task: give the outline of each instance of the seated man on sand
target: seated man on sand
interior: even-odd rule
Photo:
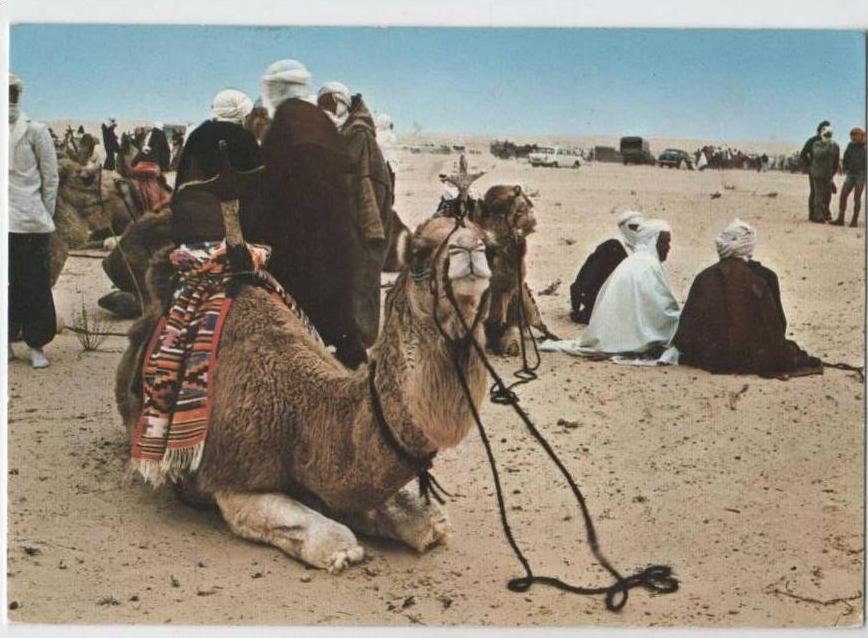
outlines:
[[[570,287],[571,311],[570,317],[576,323],[587,324],[591,316],[600,289],[618,265],[634,251],[637,230],[644,217],[640,212],[628,211],[620,216],[617,223],[621,235],[599,244],[592,254],[587,258]]]
[[[774,272],[752,259],[756,244],[756,232],[751,226],[737,219],[715,239],[720,261],[702,271],[692,284],[674,341],[680,353],[680,363],[697,367],[716,373],[745,373],[766,376],[798,375],[822,373],[820,361],[801,350],[796,343],[785,338],[786,322],[781,302],[777,276]]]
[[[559,351],[582,356],[640,355],[644,358],[657,358],[668,346],[678,326],[679,308],[662,266],[670,250],[671,230],[667,222],[652,219],[643,221],[636,232],[634,253],[620,263],[600,290],[588,327],[579,339],[568,341],[547,341],[540,345],[540,350]]]

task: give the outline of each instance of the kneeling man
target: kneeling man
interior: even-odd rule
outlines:
[[[737,219],[718,236],[716,243],[720,261],[701,272],[694,281],[685,304],[674,343],[680,353],[679,362],[717,373],[743,373],[773,376],[814,374],[823,372],[820,361],[801,350],[796,343],[785,338],[786,322],[781,302],[777,276],[770,270],[752,259],[756,244],[756,232],[751,226]]]

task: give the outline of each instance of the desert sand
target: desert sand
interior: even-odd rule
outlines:
[[[370,560],[337,576],[304,567],[271,547],[252,544],[233,536],[215,511],[197,511],[180,504],[169,489],[155,490],[124,478],[129,444],[113,403],[113,375],[126,340],[110,336],[97,351],[83,352],[76,335],[64,330],[47,349],[53,367],[35,372],[22,360],[10,362],[8,597],[12,622],[88,623],[424,625],[825,626],[858,624],[863,616],[863,385],[854,373],[827,368],[824,375],[783,381],[744,376],[716,376],[689,367],[637,368],[544,353],[538,380],[517,389],[522,403],[574,475],[587,499],[605,555],[625,574],[652,563],[671,564],[682,587],[666,596],[635,589],[622,613],[607,612],[600,596],[577,596],[539,585],[520,595],[506,590],[507,579],[523,574],[501,532],[490,474],[477,433],[436,459],[435,474],[454,497],[448,505],[455,531],[453,545],[420,555],[393,543],[363,538]],[[676,296],[683,301],[694,275],[717,259],[712,238],[736,215],[757,226],[759,235],[758,259],[778,272],[791,336],[806,350],[829,361],[861,365],[863,349],[865,230],[808,224],[806,176],[745,171],[697,172],[597,163],[577,170],[532,168],[524,161],[500,161],[487,154],[487,140],[468,156],[472,168],[489,171],[473,188],[479,196],[492,184],[519,183],[531,193],[540,225],[530,240],[529,284],[537,292],[560,280],[554,294],[536,296],[550,330],[565,338],[579,336],[580,328],[569,321],[569,284],[591,248],[614,234],[616,214],[631,207],[670,221],[674,246],[666,266]],[[579,512],[555,470],[510,410],[486,402],[481,412],[495,447],[513,529],[536,571],[589,587],[611,583],[589,553]],[[443,191],[436,174],[451,170],[458,156],[400,152],[396,209],[411,226],[432,214]],[[55,289],[59,312],[69,325],[84,303],[90,312],[110,286],[96,259],[71,258]],[[503,376],[520,367],[517,358],[495,358]],[[110,330],[125,331],[129,324],[98,314]],[[656,152],[671,143],[651,144]]]

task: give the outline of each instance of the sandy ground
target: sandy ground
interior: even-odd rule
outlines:
[[[170,492],[123,481],[128,444],[112,403],[113,374],[126,341],[112,336],[96,352],[83,352],[76,337],[67,330],[47,348],[53,367],[37,372],[21,361],[10,363],[8,600],[15,603],[9,619],[21,622],[424,625],[825,626],[859,624],[863,611],[863,386],[852,373],[828,369],[823,376],[781,381],[739,376],[714,376],[691,368],[633,368],[546,353],[538,381],[519,389],[520,399],[581,485],[595,520],[604,552],[625,573],[651,563],[671,564],[682,585],[677,593],[657,596],[635,589],[621,614],[607,612],[600,597],[576,596],[538,585],[522,595],[507,591],[505,581],[522,573],[501,533],[490,474],[477,433],[437,458],[435,473],[455,496],[449,507],[456,534],[452,545],[421,556],[392,543],[363,538],[371,560],[337,577],[306,568],[270,547],[251,544],[233,536],[215,512],[194,511],[178,503]],[[573,169],[534,169],[522,162],[496,160],[485,152],[470,155],[471,166],[489,170],[475,192],[497,183],[521,183],[532,193],[540,223],[531,245],[530,285],[537,291],[560,279],[555,294],[537,297],[550,329],[567,338],[580,334],[568,318],[568,286],[582,260],[597,243],[613,234],[616,214],[630,206],[669,220],[675,231],[667,269],[676,295],[683,301],[693,276],[716,259],[712,237],[736,215],[759,227],[759,259],[779,272],[791,336],[809,351],[828,360],[859,364],[863,350],[864,226],[852,230],[806,223],[806,177],[779,173],[696,172],[602,164]],[[558,475],[509,410],[486,402],[481,412],[495,446],[516,535],[538,573],[555,575],[581,585],[607,585],[610,581],[588,552],[580,515]],[[403,153],[398,174],[398,211],[412,224],[433,212],[442,190],[435,177],[458,157]],[[93,312],[96,298],[110,288],[95,259],[73,258],[56,287],[57,302],[68,324],[83,303]],[[496,360],[504,375],[519,367],[516,359]],[[111,321],[111,329],[124,331],[128,323]]]

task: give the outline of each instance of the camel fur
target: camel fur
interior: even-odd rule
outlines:
[[[351,530],[397,539],[420,551],[448,540],[452,531],[445,511],[435,503],[422,500],[412,482],[416,472],[388,442],[373,414],[368,376],[370,363],[350,372],[310,336],[296,316],[260,288],[246,287],[236,296],[222,332],[217,368],[212,383],[212,412],[201,465],[186,487],[199,496],[213,497],[231,529],[240,536],[279,547],[290,556],[319,568],[337,571],[362,559],[364,552]],[[453,356],[461,362],[475,407],[480,404],[487,388],[484,365],[465,339],[460,346],[443,338],[433,320],[434,308],[449,339],[458,339],[465,331],[442,287],[447,275],[464,322],[471,325],[491,273],[462,269],[462,255],[447,257],[449,247],[481,250],[485,235],[475,224],[456,230],[442,250],[438,250],[455,227],[452,219],[433,219],[419,226],[408,243],[406,259],[414,278],[404,270],[387,296],[383,331],[371,351],[377,367],[374,380],[388,427],[404,449],[415,457],[457,445],[473,426],[473,417],[453,367]],[[128,428],[133,428],[141,410],[140,371],[144,345],[162,309],[156,301],[130,332],[130,344],[119,366],[116,389],[119,410]],[[170,273],[165,265],[149,270],[150,286]],[[164,282],[161,290],[151,290],[153,300],[165,299],[170,287]],[[480,324],[473,333],[478,342],[482,337]]]
[[[530,199],[519,186],[498,185],[490,188],[481,203],[469,207],[471,219],[493,236],[494,240],[488,249],[488,260],[491,266],[492,276],[490,283],[491,307],[485,322],[486,345],[494,354],[519,355],[521,334],[519,328],[522,312],[527,325],[548,333],[532,294],[526,283],[527,267],[527,236],[534,232],[537,222]]]

